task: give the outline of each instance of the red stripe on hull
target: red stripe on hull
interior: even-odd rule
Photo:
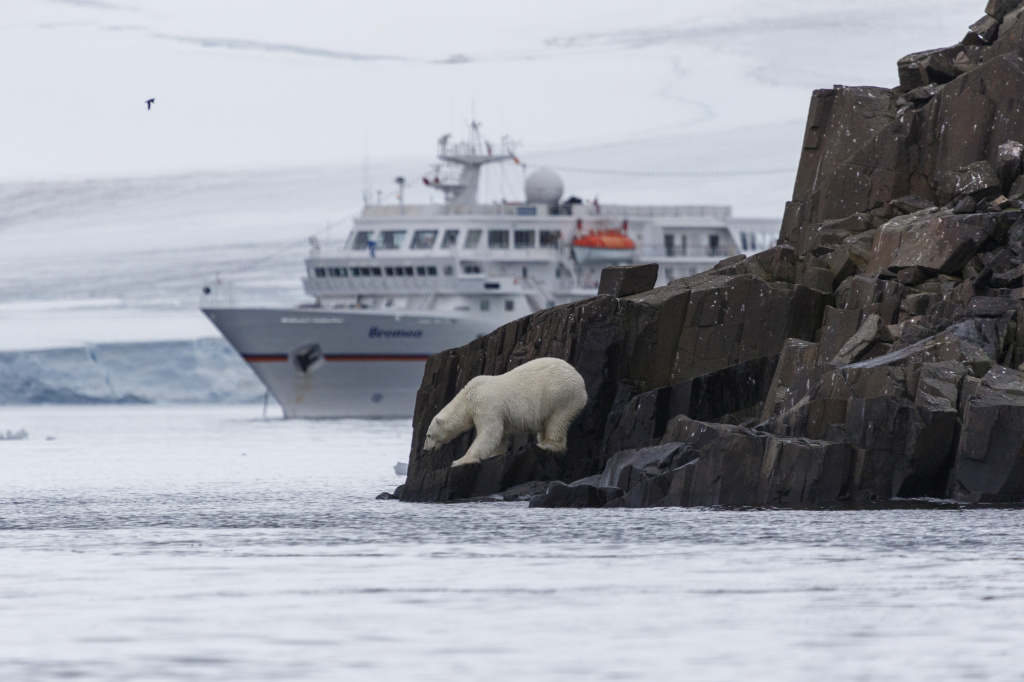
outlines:
[[[328,355],[323,358],[329,362],[346,362],[373,361],[377,362],[386,361],[407,361],[424,362],[431,356],[423,355]],[[288,356],[284,355],[253,355],[251,356],[243,356],[246,361],[251,363],[288,362]]]
[[[343,361],[413,361],[425,362],[431,356],[423,355],[328,355],[324,357],[328,362]]]

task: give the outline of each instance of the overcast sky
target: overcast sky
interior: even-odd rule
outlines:
[[[694,135],[696,140],[721,139],[722,131],[783,125],[789,135],[802,126],[811,89],[836,83],[895,85],[895,59],[911,51],[955,43],[985,8],[983,0],[853,0],[808,3],[804,1],[562,0],[391,2],[326,2],[315,0],[6,0],[0,15],[0,179],[47,179],[360,163],[431,157],[439,134],[461,128],[474,112],[492,140],[508,134],[520,142],[524,158],[540,155],[549,160],[619,142],[656,152],[659,140]],[[645,159],[643,151],[632,160],[632,169],[686,169],[693,160],[684,157]],[[770,141],[766,166],[794,166],[797,150],[789,138],[785,148]],[[143,102],[156,98],[152,111]]]

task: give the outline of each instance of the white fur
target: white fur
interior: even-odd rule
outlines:
[[[423,449],[431,450],[452,440],[472,427],[476,427],[476,437],[466,454],[454,462],[453,466],[478,462],[502,454],[508,437],[513,434],[536,433],[539,447],[554,452],[565,452],[567,431],[588,401],[583,377],[569,363],[553,358],[539,358],[526,363],[502,375],[474,377],[434,418],[428,427]]]

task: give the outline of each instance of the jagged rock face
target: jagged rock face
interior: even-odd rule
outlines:
[[[950,484],[950,493],[956,499],[964,501],[1018,501],[1024,494],[1024,374],[1001,367],[994,367],[979,381],[970,384],[962,406],[962,429],[956,452],[956,464]]]
[[[777,506],[832,505],[911,497],[948,497],[962,502],[1024,502],[1024,143],[1024,6],[1020,0],[990,0],[985,17],[955,46],[909,55],[897,64],[901,85],[895,89],[838,87],[814,92],[793,199],[787,206],[780,244],[752,258],[732,257],[705,273],[631,296],[625,293],[646,287],[650,272],[609,271],[605,296],[537,313],[467,345],[430,358],[418,397],[408,482],[399,492],[403,500],[450,500],[489,495],[511,488],[510,500],[544,488],[530,506]],[[474,466],[449,468],[471,443],[471,433],[436,451],[421,453],[422,438],[432,417],[475,375],[500,373],[542,355],[566,359],[584,375],[590,401],[570,433],[568,453],[553,456],[524,439],[511,443],[505,455]]]
[[[918,267],[925,278],[941,274],[949,275],[960,271],[986,241],[998,236],[998,231],[1008,228],[1009,217],[998,213],[955,215],[950,211],[926,211],[889,221],[879,229],[869,270],[876,274],[884,270],[901,270]]]
[[[746,361],[777,355],[788,337],[811,338],[829,296],[802,285],[781,281],[767,282],[751,274],[749,267],[742,262],[658,289],[624,298],[601,296],[543,311],[509,324],[465,346],[432,357],[427,363],[415,410],[413,445],[406,484],[399,493],[402,500],[439,501],[488,495],[533,479],[576,480],[602,471],[609,414],[645,391],[691,380]],[[504,456],[452,470],[450,464],[469,448],[472,431],[429,453],[420,449],[431,418],[471,379],[480,374],[500,374],[537,357],[558,357],[571,363],[584,377],[588,394],[588,405],[570,430],[568,453],[552,456],[521,437],[512,443]],[[740,411],[760,397],[742,399],[769,385],[764,365],[760,370],[764,387],[751,386],[748,371],[698,382],[687,396],[717,395]]]
[[[659,269],[656,263],[633,266],[609,266],[602,270],[598,291],[598,295],[608,295],[619,297],[632,295],[648,291],[655,286]]]
[[[949,193],[967,166],[983,161],[990,167],[998,167],[1000,145],[1020,137],[1024,124],[1024,108],[1021,104],[1021,94],[1024,90],[1024,61],[1019,40],[1013,50],[992,58],[941,86],[927,102],[907,103],[900,90],[841,87],[813,93],[802,155],[792,201],[788,203],[783,225],[783,237],[792,243],[802,226],[880,209],[885,203],[904,195],[917,195],[941,204],[949,201]],[[1006,43],[987,48],[991,53],[1011,46],[1009,36]],[[983,184],[993,178],[989,177],[975,179]],[[1023,21],[1013,28],[1024,31]]]

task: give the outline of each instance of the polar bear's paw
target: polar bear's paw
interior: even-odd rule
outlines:
[[[467,454],[456,460],[452,462],[452,467],[460,466],[477,463],[481,461],[478,457]]]
[[[566,440],[556,441],[541,437],[538,439],[537,446],[544,450],[556,453],[560,453],[565,452],[567,448],[567,444]]]

